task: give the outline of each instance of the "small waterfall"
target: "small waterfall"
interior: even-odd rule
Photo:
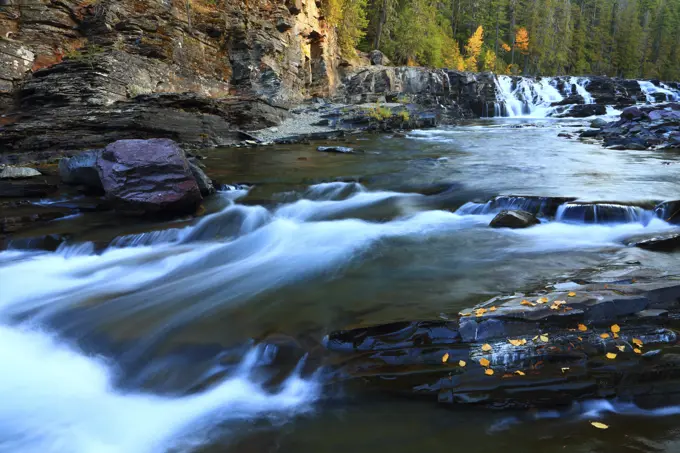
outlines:
[[[631,206],[608,203],[578,203],[570,202],[562,205],[558,208],[555,218],[557,222],[602,224],[605,223],[640,223],[644,225],[648,224],[655,216],[654,212],[637,206]]]
[[[638,82],[643,93],[645,94],[647,102],[652,103],[668,101],[680,101],[680,91],[674,90],[663,83],[658,84],[661,86],[656,86],[653,82],[640,80]]]
[[[590,79],[583,77],[569,77],[569,84],[572,90],[572,94],[574,89],[576,90],[576,94],[580,95],[584,100],[584,104],[593,104],[594,100],[593,96],[588,92],[586,87],[590,83]]]
[[[544,117],[549,116],[554,110],[552,106],[553,103],[562,101],[564,98],[560,92],[555,86],[557,81],[553,78],[542,78],[538,80],[522,77],[514,79],[511,76],[501,75],[495,78],[497,98],[502,107],[500,108],[502,116],[513,117],[527,116],[536,117]]]
[[[524,196],[511,196],[499,196],[485,203],[480,203],[468,202],[459,208],[456,213],[462,215],[474,215],[495,214],[503,210],[519,210],[528,212],[543,217],[551,217],[555,215],[558,207],[571,200],[575,200],[572,198],[550,197]]]

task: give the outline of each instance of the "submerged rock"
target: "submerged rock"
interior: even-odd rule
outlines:
[[[356,153],[354,149],[350,147],[334,146],[321,146],[317,148],[317,151],[321,152],[340,153],[345,154],[349,154]]]
[[[40,172],[32,168],[26,167],[20,167],[6,166],[0,170],[0,179],[18,179],[29,178],[37,176],[41,176]]]
[[[597,118],[592,121],[591,120],[590,127],[593,128],[601,128],[607,125],[608,123],[607,121],[601,118]]]
[[[103,150],[97,161],[97,167],[107,198],[119,212],[135,215],[155,214],[174,215],[194,214],[202,199],[200,191],[184,153],[174,141],[167,139],[152,139],[148,140],[122,140],[112,143]]]
[[[513,210],[504,210],[499,213],[491,222],[489,226],[493,228],[511,228],[515,229],[520,228],[525,228],[536,225],[541,223],[539,219],[533,214],[525,211]]]

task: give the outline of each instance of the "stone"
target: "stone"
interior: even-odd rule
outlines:
[[[57,186],[49,183],[45,180],[34,178],[29,179],[17,180],[0,180],[0,198],[27,198],[44,197],[58,190]]]
[[[661,203],[655,207],[654,211],[657,217],[662,219],[667,222],[674,224],[680,224],[680,200],[676,200],[674,201],[666,201]]]
[[[590,130],[586,130],[582,132],[579,136],[579,137],[584,138],[591,138],[598,137],[600,134],[600,130],[596,129],[592,129]]]
[[[371,65],[378,66],[387,66],[391,65],[391,61],[379,50],[374,50],[368,53],[368,57]]]
[[[0,172],[0,179],[18,179],[29,178],[37,176],[41,176],[41,173],[33,168],[23,167],[5,166]]]
[[[671,233],[660,234],[650,238],[638,241],[631,245],[648,250],[664,252],[672,252],[680,250],[680,233],[676,232],[669,232]]]
[[[499,213],[491,222],[489,226],[493,228],[513,228],[513,229],[530,227],[541,223],[537,217],[531,213],[525,211],[511,210],[504,210]]]
[[[583,104],[581,105],[574,105],[566,112],[559,116],[562,117],[568,117],[583,118],[598,115],[606,115],[606,106],[597,104]]]
[[[199,188],[201,195],[205,196],[213,194],[217,192],[211,179],[207,177],[203,171],[197,163],[192,159],[188,159],[189,165],[193,176]]]
[[[59,172],[62,182],[72,185],[82,185],[93,191],[99,192],[103,192],[103,187],[97,167],[97,161],[101,154],[102,150],[89,150],[69,158],[62,158],[59,162]]]
[[[593,128],[602,128],[606,126],[607,126],[608,122],[605,120],[601,118],[597,118],[592,121],[591,120],[590,127]]]
[[[108,145],[102,152],[97,161],[97,168],[107,199],[115,209],[125,214],[136,215],[158,214],[171,216],[193,214],[200,204],[202,199],[200,191],[184,153],[174,141],[166,139],[150,139],[148,140],[121,140]]]
[[[347,154],[351,154],[356,153],[354,149],[350,147],[334,146],[321,146],[317,148],[317,151],[321,152],[336,153]]]
[[[643,118],[647,115],[637,106],[632,106],[624,109],[620,116],[622,119],[631,120],[638,120]]]

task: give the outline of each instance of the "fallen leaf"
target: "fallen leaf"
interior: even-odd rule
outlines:
[[[542,335],[539,337],[542,342],[548,342],[549,340],[548,336],[546,335]]]
[[[449,357],[449,353],[445,353],[442,358],[442,363],[446,363],[448,361]]]
[[[489,311],[493,312],[497,310],[497,307],[493,306],[489,308]]]
[[[481,349],[483,350],[481,351],[488,352],[492,350],[492,349],[491,345],[488,344],[484,344]]]
[[[586,326],[583,324],[579,324],[578,326],[578,330],[582,332],[584,332],[588,330],[587,326]]]
[[[561,368],[562,373],[567,373],[565,372],[570,370],[570,368],[568,367],[563,367],[565,368]]]
[[[472,313],[466,312],[468,313],[459,313],[460,316],[463,317],[471,316]]]
[[[591,422],[591,425],[599,429],[608,429],[609,427],[609,426],[603,423],[599,422]]]
[[[610,335],[607,333],[603,333],[599,336],[601,337],[599,338],[606,339],[610,338]]]
[[[641,347],[643,346],[643,342],[640,339],[634,338],[632,339],[632,343],[639,347]]]
[[[606,355],[607,359],[613,360],[614,359],[617,357],[617,354],[613,353],[607,353]]]
[[[535,305],[535,304],[527,300],[522,300],[519,305],[528,306],[534,307]]]
[[[577,337],[579,341],[583,341],[583,338],[579,336],[580,337]]]
[[[557,306],[565,305],[567,302],[563,300],[557,300],[552,303],[555,305],[559,305]]]
[[[466,362],[463,360],[461,360],[458,362],[459,366],[464,367],[466,366]]]
[[[485,374],[490,376],[494,374],[494,370],[492,369],[486,369],[485,372]]]
[[[543,304],[548,302],[550,300],[546,297],[542,297],[537,300],[538,303]]]
[[[520,376],[525,376],[525,373],[523,371],[519,370],[518,370],[514,372],[516,373],[515,374],[519,375]]]
[[[640,349],[636,348],[632,350],[637,354],[642,354],[642,351]]]
[[[621,330],[619,325],[615,324],[611,326],[611,330],[613,333],[617,333]]]
[[[521,346],[526,344],[528,340],[524,339],[509,339],[508,342],[514,346]]]
[[[480,365],[484,367],[486,367],[490,366],[490,361],[487,359],[485,358],[483,358],[479,360]]]
[[[480,308],[476,310],[476,313],[479,314],[483,314],[487,312],[487,309],[483,308]]]
[[[613,336],[613,338],[618,339],[619,337],[618,333],[614,333]]]
[[[568,297],[575,297],[576,295],[576,293],[574,292],[569,292],[568,295]]]
[[[621,346],[616,346],[619,351],[624,352],[625,350],[625,346],[623,345],[619,345]]]

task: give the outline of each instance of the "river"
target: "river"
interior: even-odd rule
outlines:
[[[254,186],[221,192],[208,201],[206,214],[198,221],[143,225],[113,222],[103,213],[89,213],[52,223],[50,230],[70,233],[68,244],[51,253],[16,246],[0,253],[0,359],[4,371],[0,377],[0,451],[34,453],[275,452],[461,451],[470,452],[675,452],[680,449],[679,408],[640,408],[617,401],[591,401],[553,411],[496,411],[466,408],[445,410],[432,401],[359,393],[325,381],[322,354],[298,355],[290,344],[317,351],[324,336],[333,330],[411,319],[449,319],[461,310],[499,294],[509,294],[574,278],[583,272],[637,262],[661,272],[680,272],[679,256],[626,247],[622,242],[633,235],[677,229],[642,209],[632,210],[627,222],[599,223],[559,218],[525,230],[489,229],[488,225],[496,212],[484,203],[498,195],[564,197],[645,207],[680,195],[680,154],[667,151],[616,151],[558,136],[558,132],[575,134],[588,121],[545,119],[476,120],[456,127],[411,132],[405,136],[352,135],[345,144],[362,152],[346,155],[316,152],[316,144],[205,151],[207,172],[217,180]],[[612,428],[601,432],[587,422],[604,419]]]

